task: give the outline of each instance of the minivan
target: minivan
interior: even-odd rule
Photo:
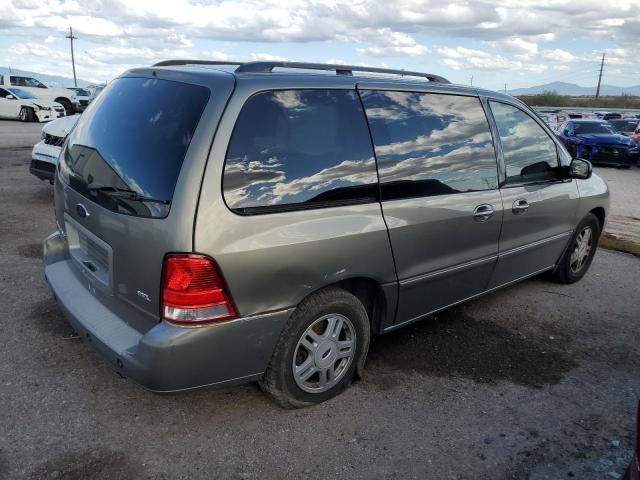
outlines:
[[[390,332],[441,310],[544,272],[559,283],[579,281],[591,264],[609,209],[609,190],[584,159],[573,159],[553,133],[529,107],[509,95],[453,84],[434,74],[340,65],[275,62],[226,63],[176,59],[129,71],[110,83],[88,107],[64,142],[54,180],[57,231],[44,240],[44,268],[49,285],[73,328],[113,364],[117,372],[156,392],[255,381],[283,407],[300,407],[321,402],[341,392],[356,378],[362,376],[371,336]]]

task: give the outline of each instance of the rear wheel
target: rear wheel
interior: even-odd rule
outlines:
[[[601,227],[597,218],[589,212],[582,220],[577,227],[565,252],[552,274],[553,280],[559,283],[571,284],[578,281],[585,275],[589,268],[597,249],[598,240],[600,236]]]
[[[19,117],[20,121],[25,122],[30,122],[32,121],[34,117],[34,113],[32,109],[28,107],[22,107],[19,113]]]
[[[339,288],[331,288],[315,294],[303,301],[289,319],[282,332],[272,358],[261,382],[261,388],[282,406],[288,408],[298,408],[322,402],[339,394],[349,386],[358,367],[363,365],[368,351],[370,332],[369,320],[364,306],[354,295]]]

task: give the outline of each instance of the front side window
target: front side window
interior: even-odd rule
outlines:
[[[8,91],[4,89],[0,88],[0,98],[5,98],[9,95],[11,95],[12,94]]]
[[[558,157],[555,143],[537,122],[531,117],[516,107],[502,103],[491,101],[491,107],[496,123],[500,137],[506,170],[506,183],[520,183],[546,181],[558,179]]]
[[[227,152],[223,180],[224,199],[230,208],[239,213],[258,213],[287,209],[310,208],[348,203],[376,201],[377,179],[375,163],[365,117],[355,91],[343,90],[279,90],[259,93],[250,98],[243,107],[237,120]]]
[[[485,190],[498,188],[497,165],[491,132],[479,98],[444,94],[386,91],[363,91],[361,95],[373,137],[378,165],[383,200],[387,200]]]

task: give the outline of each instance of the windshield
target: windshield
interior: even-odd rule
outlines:
[[[82,96],[90,96],[90,92],[87,90],[80,88],[70,88],[70,90],[74,91],[77,95]]]
[[[60,158],[60,172],[71,188],[108,209],[125,214],[149,217],[164,217],[168,214],[173,193],[184,158],[210,93],[209,89],[202,86],[166,80],[133,77],[114,80],[80,117]]]
[[[574,123],[574,130],[576,135],[583,134],[615,134],[617,133],[613,126],[607,123],[590,122],[588,123]]]
[[[23,99],[34,99],[39,98],[26,91],[16,88],[9,88],[7,89],[17,97]]]
[[[636,128],[638,124],[638,120],[615,120],[610,122],[618,131],[623,132],[633,132]]]

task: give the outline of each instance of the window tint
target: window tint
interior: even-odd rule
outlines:
[[[73,189],[105,207],[120,213],[140,216],[163,217],[168,214],[173,193],[184,158],[210,93],[206,87],[167,80],[125,77],[113,81],[80,117],[60,158],[60,172]]]
[[[555,144],[542,127],[520,109],[510,105],[491,101],[491,108],[497,125],[502,147],[506,169],[507,183],[515,183],[551,180],[558,178],[558,158]]]
[[[376,200],[377,182],[375,162],[364,114],[355,91],[343,90],[284,90],[259,93],[249,99],[243,107],[234,129],[227,154],[224,172],[223,187],[225,199],[230,208],[245,213],[272,209],[313,207],[341,202],[363,202]]]
[[[373,137],[378,164],[383,200],[484,190],[497,188],[497,164],[490,130],[484,111],[478,98],[449,95],[425,93],[378,91],[365,91],[361,93]]]
[[[12,93],[4,89],[0,88],[0,98],[5,98]]]

